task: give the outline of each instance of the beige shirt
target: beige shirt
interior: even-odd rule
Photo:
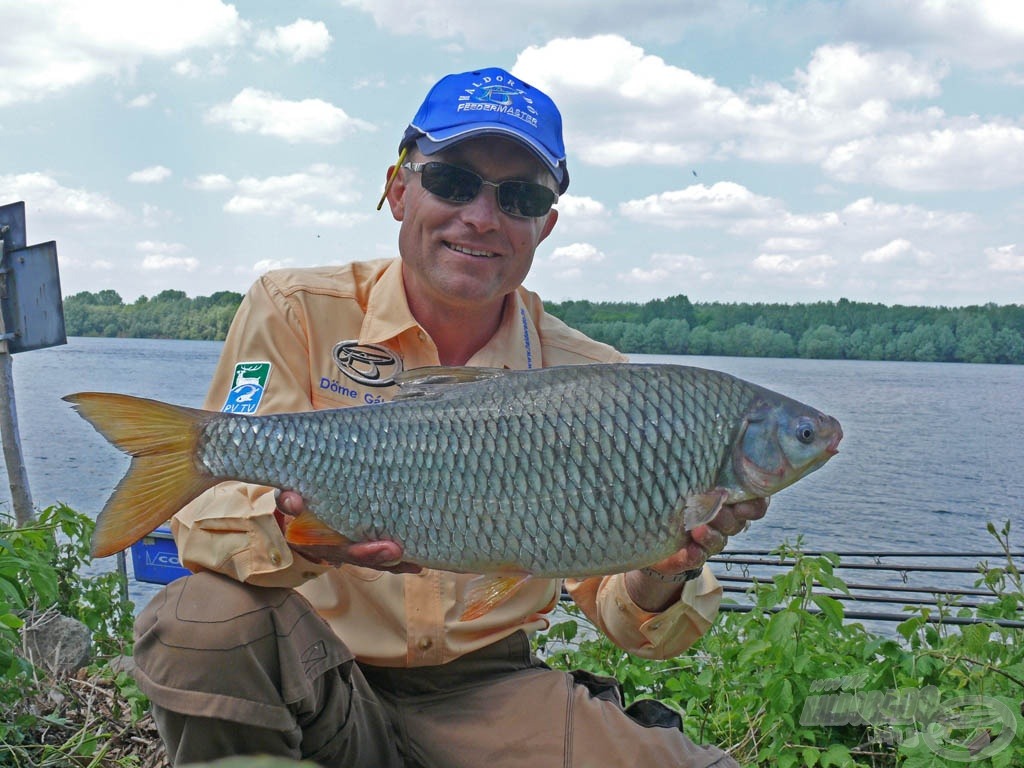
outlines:
[[[428,569],[416,575],[399,575],[353,566],[331,568],[308,561],[289,549],[274,516],[274,489],[230,481],[215,487],[183,509],[171,522],[183,564],[192,569],[210,569],[253,584],[296,587],[312,604],[363,663],[399,667],[441,664],[523,629],[529,633],[546,628],[561,589],[557,580],[533,579],[509,601],[477,619],[466,621],[457,618],[470,575]],[[384,347],[407,369],[439,364],[437,348],[409,312],[399,259],[317,268],[273,271],[259,279],[248,292],[231,326],[205,405],[206,409],[245,408],[264,414],[373,404],[390,400],[397,388],[386,384],[394,368],[371,348],[356,347],[356,362],[335,347],[341,342]],[[630,600],[621,575],[566,581],[567,590],[589,618],[619,646],[642,657],[668,658],[686,649],[709,628],[721,600],[721,588],[706,568],[703,576],[686,584],[680,601],[660,614],[645,612]],[[620,362],[626,359],[611,347],[592,340],[544,312],[540,298],[522,287],[507,300],[498,333],[468,362],[474,366],[525,369],[557,365]],[[266,378],[261,387],[252,388],[262,370]]]

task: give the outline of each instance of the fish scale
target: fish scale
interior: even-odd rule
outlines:
[[[107,438],[133,457],[132,465],[97,520],[92,549],[98,557],[118,551],[152,530],[193,498],[222,480],[238,480],[300,492],[315,521],[291,521],[284,533],[290,544],[304,554],[339,545],[337,533],[351,541],[393,539],[401,544],[406,561],[452,571],[529,574],[550,577],[615,573],[658,562],[685,545],[689,530],[712,519],[722,504],[771,494],[821,466],[834,454],[843,433],[838,422],[807,405],[721,372],[674,365],[609,364],[513,371],[473,368],[411,370],[399,376],[400,394],[394,401],[372,406],[257,416],[208,412],[115,394],[81,393],[65,398]]]

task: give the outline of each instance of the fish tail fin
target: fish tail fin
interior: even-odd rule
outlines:
[[[128,471],[97,518],[91,542],[92,557],[104,557],[125,549],[167,520],[186,504],[220,481],[202,471],[195,458],[201,427],[211,417],[208,412],[120,394],[86,392],[65,396],[66,400],[112,444],[133,457]]]

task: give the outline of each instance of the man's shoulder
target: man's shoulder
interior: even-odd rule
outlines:
[[[310,294],[346,298],[359,298],[367,293],[392,263],[394,259],[376,259],[378,260],[355,261],[342,264],[300,268],[285,268],[268,271],[260,278],[263,283],[286,296],[293,296],[299,294]]]

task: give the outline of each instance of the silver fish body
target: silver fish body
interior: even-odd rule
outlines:
[[[319,520],[351,540],[393,539],[403,546],[405,559],[424,566],[464,572],[524,572],[541,577],[578,576],[619,572],[659,561],[678,550],[689,529],[713,516],[720,504],[773,493],[824,463],[835,451],[842,434],[838,422],[810,407],[722,372],[671,365],[619,364],[561,367],[526,372],[479,369],[423,369],[406,373],[405,395],[387,404],[304,413],[260,416],[214,414],[202,425],[196,458],[210,477],[245,481],[298,491]]]

